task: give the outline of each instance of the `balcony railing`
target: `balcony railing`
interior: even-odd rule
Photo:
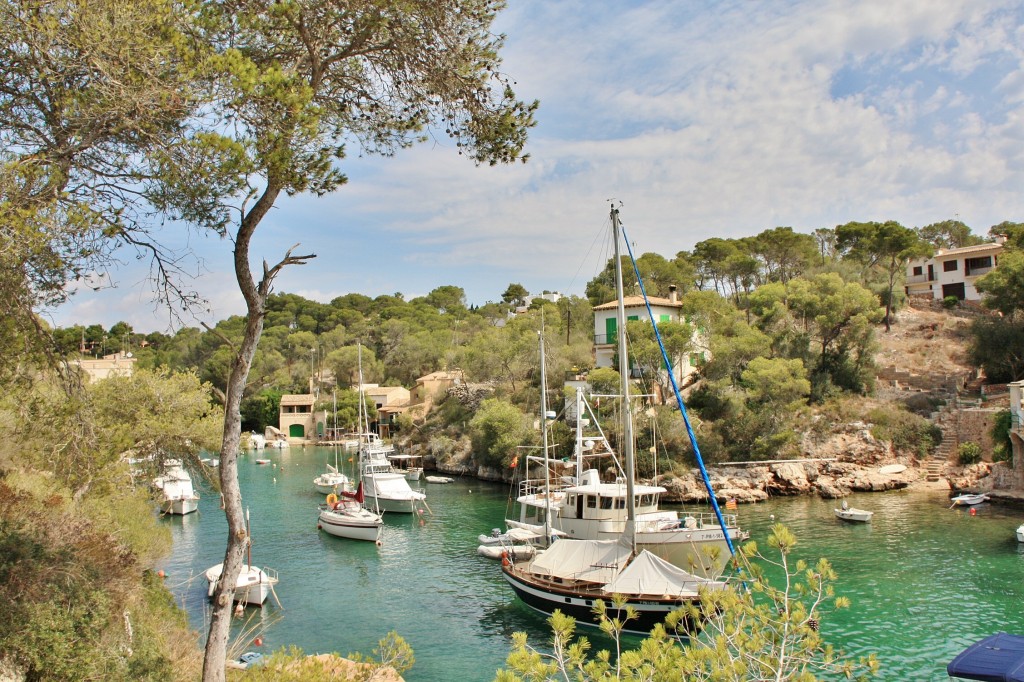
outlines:
[[[613,345],[617,343],[616,334],[600,334],[594,335],[594,345]]]

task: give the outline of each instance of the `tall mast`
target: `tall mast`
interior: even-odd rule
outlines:
[[[626,320],[624,306],[624,295],[620,249],[620,228],[617,209],[612,205],[611,211],[614,245],[617,305],[617,336],[619,360],[619,368],[623,405],[623,447],[625,470],[627,502],[627,517],[626,530],[631,545],[635,552],[635,506],[634,483],[634,439],[629,387],[629,362],[626,341]]]
[[[545,542],[550,542],[551,533],[550,518],[551,511],[550,496],[550,468],[547,421],[546,386],[546,367],[544,343],[543,323],[542,329],[538,331],[540,359],[540,383],[541,387],[540,404],[542,439],[544,454],[545,488],[546,495],[545,499],[546,509],[544,517],[545,531]]]
[[[363,437],[367,438],[367,443],[369,437],[368,414],[365,413],[365,408],[363,396],[363,378],[361,366],[361,343],[357,343],[357,350],[358,384],[358,409],[357,418],[359,421],[358,428],[365,435],[360,437],[360,442]]]

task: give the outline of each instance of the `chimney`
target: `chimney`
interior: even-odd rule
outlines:
[[[677,289],[676,285],[669,285],[669,299],[672,304],[678,304],[678,298]]]

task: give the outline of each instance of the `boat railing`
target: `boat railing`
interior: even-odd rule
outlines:
[[[715,512],[680,512],[679,518],[675,520],[657,519],[646,521],[636,521],[636,530],[640,532],[653,532],[679,529],[692,530],[720,528]],[[738,524],[737,514],[723,514],[723,519],[727,528],[736,528]]]
[[[279,580],[277,571],[268,567],[262,567],[262,572],[267,578],[267,582],[272,584],[276,584]]]
[[[527,479],[520,482],[520,496],[533,495],[542,495],[546,492],[553,494],[561,491],[569,485],[558,479],[552,479],[548,480],[542,479]]]

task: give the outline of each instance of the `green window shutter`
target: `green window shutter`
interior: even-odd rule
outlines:
[[[663,322],[662,323],[671,321],[671,316],[668,314],[663,314],[659,315],[659,322]]]
[[[616,317],[608,317],[605,322],[605,326],[606,338],[605,343],[613,343],[617,333]]]
[[[639,321],[639,316],[635,315],[631,315],[627,317],[628,322],[629,321]]]

